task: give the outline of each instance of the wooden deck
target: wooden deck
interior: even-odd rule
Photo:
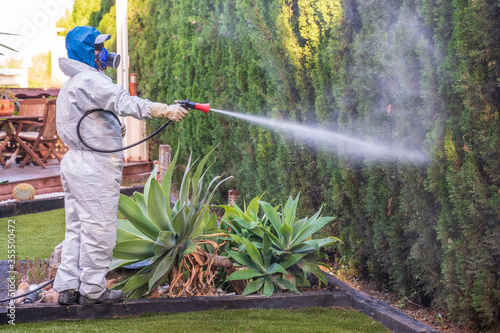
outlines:
[[[60,165],[49,165],[45,170],[38,166],[27,166],[22,169],[13,164],[10,168],[4,169],[0,168],[0,181],[9,180],[7,184],[0,184],[0,202],[4,200],[13,199],[12,192],[15,186],[20,183],[28,183],[35,187],[36,195],[58,192],[63,192],[60,177]],[[152,169],[150,162],[126,162],[124,166],[122,186],[131,186],[146,180]]]

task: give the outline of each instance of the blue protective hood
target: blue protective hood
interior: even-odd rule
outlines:
[[[66,37],[66,47],[68,54],[68,58],[79,61],[88,65],[95,68],[95,49],[94,42],[96,38],[100,33],[96,28],[88,26],[78,26],[73,29],[69,31]]]

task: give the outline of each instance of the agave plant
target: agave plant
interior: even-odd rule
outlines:
[[[203,179],[206,173],[204,169],[208,159],[213,150],[202,159],[193,174],[193,164],[190,157],[185,170],[180,189],[178,199],[172,209],[170,204],[171,196],[171,183],[173,171],[178,157],[178,149],[161,183],[155,180],[157,169],[152,172],[144,188],[144,195],[135,192],[132,198],[121,194],[119,202],[119,211],[125,216],[126,220],[120,220],[118,224],[117,241],[113,254],[111,269],[149,259],[150,264],[112,287],[122,290],[131,298],[137,298],[154,289],[164,280],[172,269],[178,266],[184,256],[197,250],[197,243],[203,239],[215,236],[209,233],[217,228],[217,221],[215,215],[210,216],[208,209],[211,200],[215,191],[219,185],[231,177],[219,181],[220,175],[214,178],[203,193]]]
[[[311,274],[315,276],[326,285],[326,278],[318,265],[318,260],[326,256],[324,253],[320,252],[320,248],[341,240],[335,237],[312,239],[312,235],[334,219],[333,217],[320,217],[321,209],[309,218],[297,219],[296,214],[300,194],[294,199],[290,197],[283,208],[280,215],[279,210],[280,206],[274,207],[257,197],[253,199],[244,211],[236,206],[222,206],[225,210],[225,214],[222,220],[227,229],[231,231],[229,235],[238,250],[228,250],[228,256],[247,268],[232,273],[226,280],[252,279],[242,294],[244,295],[259,291],[268,298],[274,293],[275,287],[292,290],[298,293],[297,286],[310,286],[308,278]],[[259,218],[259,208],[262,208],[264,214]]]
[[[262,246],[259,250],[252,242],[245,238],[241,238],[245,247],[245,252],[230,251],[229,256],[241,264],[249,268],[235,271],[225,281],[254,279],[248,284],[243,293],[245,295],[260,291],[265,296],[270,297],[274,293],[275,285],[283,289],[288,289],[300,294],[295,285],[286,279],[282,278],[282,275],[288,276],[286,269],[296,263],[301,257],[296,257],[290,256],[286,261],[284,260],[279,263],[272,261],[272,246],[270,238],[264,233]]]

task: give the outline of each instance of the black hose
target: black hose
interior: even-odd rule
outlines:
[[[1,300],[0,299],[0,303],[6,302],[11,300],[23,297],[28,295],[39,290],[52,283],[55,279],[55,277],[44,284],[35,289],[25,293],[25,294],[20,295],[5,299]]]
[[[104,153],[111,153],[125,150],[135,146],[144,142],[156,135],[172,122],[170,119],[166,122],[158,129],[148,136],[135,143],[129,145],[124,147],[109,150],[99,149],[91,146],[83,140],[80,131],[80,125],[84,118],[91,114],[95,112],[105,112],[111,114],[118,122],[121,126],[121,123],[118,117],[114,112],[106,110],[99,109],[95,110],[91,110],[86,112],[79,120],[77,124],[77,134],[80,141],[88,148],[94,151]]]

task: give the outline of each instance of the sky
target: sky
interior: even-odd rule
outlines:
[[[0,43],[16,49],[18,53],[9,50],[4,48],[0,48],[0,53],[5,54],[0,56],[0,63],[4,63],[9,58],[23,59],[23,67],[30,67],[32,57],[38,54],[50,51],[56,48],[56,34],[55,23],[62,17],[64,17],[67,10],[71,11],[75,0],[0,0],[0,6],[2,14],[0,17],[0,32],[13,33],[19,36],[10,36],[0,35]]]

